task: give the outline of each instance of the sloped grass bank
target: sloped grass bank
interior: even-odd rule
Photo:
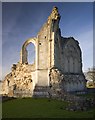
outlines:
[[[66,107],[68,103],[66,102],[55,100],[52,99],[52,100],[45,98],[27,98],[23,99],[19,98],[20,99],[14,99],[10,101],[3,102],[2,105],[2,117],[5,118],[93,118],[93,115],[95,110],[91,109],[87,111],[69,111],[65,110],[65,106]]]

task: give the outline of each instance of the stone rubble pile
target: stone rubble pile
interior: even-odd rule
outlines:
[[[93,99],[86,99],[82,100],[84,99],[81,100],[81,97],[79,100],[75,100],[71,103],[69,103],[69,104],[66,108],[66,110],[75,111],[80,110],[84,111],[90,109],[88,108],[93,108],[95,105],[95,100]]]
[[[15,64],[13,64],[12,71],[12,72],[7,75],[4,81],[3,87],[3,91],[5,91],[5,94],[8,94],[8,96],[13,97],[11,96],[18,97],[22,97],[26,96],[24,97],[28,96],[28,97],[30,96],[31,97],[33,93],[32,94],[33,84],[31,72],[34,70],[32,69],[31,69],[33,65],[23,64],[18,63],[17,65]],[[8,89],[5,88],[9,87],[8,88]]]
[[[57,95],[56,99],[68,102],[69,103],[68,106],[67,105],[65,109],[67,110],[74,111],[80,110],[83,111],[90,109],[88,108],[93,108],[95,105],[95,101],[94,97],[92,98],[88,98],[80,96],[75,96],[77,95],[72,94],[62,91],[58,92],[57,91]]]
[[[60,73],[62,72],[57,69],[51,69],[50,76],[50,91],[52,95],[52,96],[56,96],[56,93],[62,89],[64,89],[61,87],[63,87],[62,83],[63,81],[63,77],[64,77],[62,73]]]

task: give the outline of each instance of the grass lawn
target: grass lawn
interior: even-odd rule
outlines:
[[[68,103],[60,101],[54,100],[50,100],[49,102],[49,99],[45,98],[36,98],[38,99],[32,98],[19,99],[21,98],[17,99],[15,99],[8,101],[2,103],[2,111],[3,109],[2,114],[3,118],[93,118],[93,111],[92,109],[87,111],[66,111],[64,108]]]

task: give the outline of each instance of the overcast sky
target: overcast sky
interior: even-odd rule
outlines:
[[[31,37],[35,37],[44,23],[45,23],[52,10],[53,6],[57,6],[59,10],[59,12],[61,16],[60,25],[61,31],[61,35],[64,37],[68,37],[72,36],[73,37],[77,40],[79,41],[81,49],[82,49],[83,65],[83,71],[87,70],[90,66],[91,68],[93,64],[93,3],[87,3],[80,2],[82,3],[76,3],[72,2],[66,3],[61,2],[59,3],[32,3],[34,2],[26,3],[21,2],[17,3],[3,3],[2,10],[2,49],[3,52],[2,57],[3,62],[2,66],[3,70],[3,76],[2,76],[4,79],[5,74],[9,73],[12,66],[12,64],[16,63],[18,62],[20,58],[20,54],[21,46],[23,45],[24,41]],[[31,43],[31,45],[29,45],[27,49],[29,50],[29,62],[31,62],[32,63],[34,59],[34,47]],[[31,55],[31,59],[30,57]]]

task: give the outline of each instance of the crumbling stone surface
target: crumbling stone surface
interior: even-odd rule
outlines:
[[[60,71],[56,68],[57,69],[54,68],[50,70],[50,84],[51,94],[52,96],[56,96],[58,91],[60,91],[62,89],[62,85],[63,75],[61,71]]]
[[[13,65],[12,70],[12,72],[7,75],[4,81],[3,87],[3,91],[5,91],[4,95],[5,94],[8,94],[8,96],[13,96],[17,97],[18,95],[19,94],[20,94],[19,96],[21,96],[27,93],[28,95],[28,93],[32,95],[29,96],[32,96],[33,92],[32,94],[33,84],[31,73],[33,70],[34,69],[31,69],[33,65],[23,64],[25,65],[18,63],[17,65]]]
[[[80,111],[78,110],[82,111],[86,111],[90,109],[90,108],[94,108],[95,104],[95,101],[92,97],[91,99],[83,98],[79,97],[76,101],[76,99],[71,100],[73,101],[68,103],[70,104],[64,109],[72,111],[78,111],[76,110]]]

